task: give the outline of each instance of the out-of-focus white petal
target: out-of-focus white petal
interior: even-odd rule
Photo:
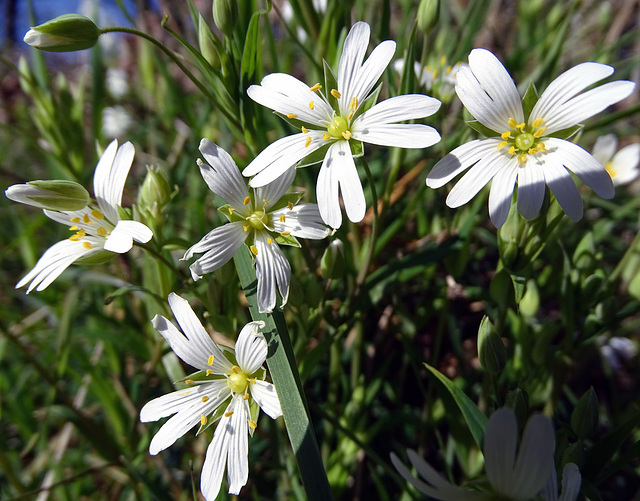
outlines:
[[[268,350],[266,339],[259,329],[263,328],[265,324],[261,320],[247,323],[242,329],[236,343],[235,352],[237,361],[240,368],[249,375],[253,374],[259,368],[263,365],[266,359]]]
[[[490,417],[485,430],[484,445],[485,471],[490,482],[495,491],[508,495],[513,483],[512,474],[515,461],[518,436],[517,424],[515,414],[509,409],[504,408],[496,411]]]
[[[183,258],[185,260],[190,259],[194,253],[206,252],[203,256],[193,263],[190,268],[194,280],[200,279],[203,274],[216,270],[230,260],[244,242],[248,234],[243,228],[242,222],[232,222],[216,228],[209,233],[193,246],[187,250]]]
[[[210,190],[214,193],[222,198],[233,207],[237,210],[241,210],[244,206],[243,202],[248,193],[246,185],[237,166],[229,154],[224,150],[206,138],[200,141],[199,149],[207,163],[198,162],[201,173]]]
[[[282,412],[279,400],[274,385],[265,381],[257,380],[249,386],[252,397],[264,412],[272,418],[275,419],[282,416]]]
[[[518,193],[517,208],[524,218],[529,220],[535,218],[539,212],[543,202],[545,191],[545,180],[542,171],[533,158],[529,158],[527,164],[517,170],[518,174]]]
[[[581,482],[581,475],[577,466],[573,463],[567,463],[563,469],[562,480],[562,491],[558,501],[576,501],[580,492]]]
[[[153,236],[153,232],[144,224],[136,221],[124,220],[120,220],[116,225],[107,238],[104,244],[104,249],[116,253],[125,253],[131,250],[134,240],[143,243],[148,242]]]
[[[342,216],[338,197],[339,191],[339,175],[333,167],[334,163],[330,154],[331,147],[325,157],[318,175],[316,187],[316,193],[319,211],[324,222],[333,228],[340,228],[342,221]]]
[[[517,161],[513,157],[497,175],[493,178],[489,198],[489,216],[496,228],[500,228],[507,219],[511,204],[518,168]]]
[[[567,215],[576,221],[581,219],[583,214],[583,203],[578,190],[571,176],[562,164],[562,159],[558,157],[552,152],[547,152],[544,156],[544,165],[541,167],[545,177],[546,183]]]
[[[623,148],[612,157],[609,172],[611,174],[614,185],[623,185],[632,181],[638,177],[638,166],[640,162],[640,144],[632,144]]]
[[[608,135],[601,136],[597,139],[592,152],[592,156],[604,166],[611,160],[615,153],[617,148],[617,137],[613,134],[606,134]]]
[[[295,206],[291,209],[287,208],[280,209],[272,213],[273,218],[272,223],[276,232],[280,233],[288,231],[295,237],[314,239],[322,239],[329,235],[331,231],[323,222],[317,204],[300,204]],[[284,221],[281,219],[284,215]]]
[[[465,170],[493,151],[497,151],[497,146],[501,140],[492,138],[486,139],[475,139],[456,148],[439,161],[436,164],[427,177],[426,184],[432,188],[437,188],[441,187]]]

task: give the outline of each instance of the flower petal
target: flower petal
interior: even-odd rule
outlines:
[[[488,479],[495,491],[502,494],[509,495],[513,482],[512,474],[515,460],[518,433],[515,415],[510,409],[503,408],[494,412],[489,419],[485,430],[484,445],[483,451],[485,460],[485,469]]]
[[[368,143],[386,146],[392,146],[406,148],[426,148],[440,141],[441,137],[435,129],[429,126],[421,124],[385,124],[381,125],[374,125],[362,127],[359,131],[353,133],[353,138]]]
[[[346,37],[339,63],[337,80],[338,88],[346,97],[340,99],[340,113],[346,115],[343,110],[348,110],[351,98],[354,96],[353,91],[357,83],[358,73],[361,67],[368,46],[370,35],[370,26],[365,22],[356,22],[352,27]],[[348,101],[344,107],[341,101]],[[325,89],[328,92],[332,89]]]
[[[266,339],[259,329],[264,328],[265,324],[261,321],[248,322],[242,329],[235,346],[235,352],[237,361],[240,368],[245,372],[250,375],[259,369],[264,363],[266,359],[268,350]]]
[[[246,484],[248,477],[248,426],[249,414],[247,402],[239,398],[233,398],[232,403],[233,407],[229,408],[233,413],[230,418],[228,436],[229,434],[229,443],[227,461],[227,475],[229,483],[229,493],[237,495],[242,487]]]
[[[120,220],[116,225],[107,238],[104,244],[104,249],[116,253],[125,253],[131,250],[134,240],[143,243],[148,242],[153,236],[153,232],[144,224],[136,221],[124,220]]]
[[[99,161],[94,174],[94,189],[96,200],[101,211],[108,220],[114,224],[120,219],[117,211],[117,207],[121,202],[124,186],[127,176],[132,164],[135,152],[134,146],[129,142],[125,143],[118,148],[118,144],[115,139],[107,148]]]
[[[524,499],[533,498],[544,486],[549,476],[551,468],[555,468],[553,457],[555,446],[555,439],[553,427],[550,419],[541,414],[536,414],[529,419],[525,427],[521,443],[513,470],[511,495],[517,495]]]
[[[526,165],[517,169],[518,175],[518,192],[517,207],[519,212],[524,218],[529,220],[535,218],[538,214],[543,203],[546,185],[543,172],[538,164],[530,157]]]
[[[144,405],[140,412],[140,422],[152,422],[176,413],[182,409],[191,406],[193,402],[201,398],[203,385],[197,385],[186,389],[175,391],[154,399]]]
[[[207,163],[198,162],[201,173],[210,190],[214,193],[222,198],[233,207],[237,210],[241,210],[244,206],[243,202],[248,194],[247,187],[236,164],[227,152],[212,142],[205,138],[200,141],[199,149]]]
[[[592,152],[592,156],[604,166],[612,159],[616,151],[617,145],[617,137],[613,134],[606,134],[608,135],[601,136],[597,139]]]
[[[569,173],[562,164],[561,159],[551,153],[546,153],[544,161],[544,168],[542,169],[547,184],[562,208],[567,215],[576,221],[581,219],[583,214],[583,203],[579,191]]]
[[[590,187],[601,197],[608,199],[614,197],[615,191],[611,177],[604,167],[591,155],[586,151],[575,144],[568,141],[554,138],[550,138],[545,141],[546,147],[550,150],[550,154],[559,160],[566,167],[577,175],[586,185]]]
[[[255,202],[256,208],[263,208],[268,212],[290,188],[296,173],[296,168],[291,166],[280,176],[268,184],[255,189]]]
[[[230,403],[217,425],[213,439],[207,449],[201,475],[201,491],[206,500],[215,500],[220,490],[221,484],[231,444],[231,436],[235,431],[231,423],[231,416],[227,416],[227,412],[233,411],[236,399],[232,398]]]
[[[638,165],[640,162],[640,144],[632,144],[623,148],[617,153],[613,157],[611,161],[611,171],[614,173],[613,178],[614,185],[624,185],[634,180],[638,175]]]
[[[354,133],[364,128],[378,124],[389,124],[407,120],[423,118],[431,115],[437,111],[441,105],[440,101],[432,97],[419,94],[409,94],[389,98],[376,104],[371,108],[356,119],[353,124],[351,131]]]
[[[290,266],[276,242],[272,240],[272,243],[267,243],[268,236],[262,232],[256,233],[254,245],[257,247],[256,263],[257,291],[259,311],[262,313],[268,313],[272,311],[275,306],[276,300],[276,285],[282,297],[282,307],[287,302],[289,291],[289,286],[291,271]]]
[[[581,475],[577,466],[573,463],[567,463],[563,469],[562,478],[562,492],[559,501],[576,501],[580,492],[581,480]],[[556,471],[553,467],[552,470]]]
[[[490,218],[495,226],[499,228],[503,225],[507,218],[510,210],[517,173],[518,168],[517,160],[511,159],[499,173],[493,178],[489,198],[489,212]]]
[[[194,280],[200,279],[203,274],[216,270],[222,266],[231,259],[246,239],[248,232],[244,230],[242,222],[232,222],[216,228],[206,235],[197,243],[186,251],[183,260],[187,260],[191,258],[194,253],[207,252],[202,256],[189,267]]]
[[[250,385],[250,391],[252,397],[264,412],[272,418],[276,419],[282,415],[282,411],[275,387],[273,384],[265,381],[256,380],[255,383]]]
[[[443,186],[463,171],[480,160],[482,158],[488,155],[491,151],[496,150],[500,141],[493,138],[487,139],[475,139],[456,148],[439,161],[436,164],[427,177],[426,184],[432,188],[439,188]]]
[[[340,189],[344,203],[346,212],[349,220],[355,223],[360,222],[364,217],[366,210],[366,203],[362,186],[353,158],[350,147],[347,141],[338,141],[330,147],[327,153],[328,161],[332,163],[329,168],[333,170],[338,178]]]
[[[175,443],[177,439],[181,437],[200,422],[202,413],[201,409],[206,405],[200,400],[193,401],[193,405],[182,408],[161,427],[151,441],[149,448],[149,454],[155,455],[169,447]]]
[[[324,223],[316,204],[300,204],[295,206],[291,209],[287,208],[280,209],[272,213],[273,218],[272,223],[276,233],[289,232],[296,237],[312,239],[322,239],[329,235],[331,231]]]
[[[333,166],[334,162],[328,151],[325,157],[319,172],[316,185],[316,193],[319,211],[324,222],[333,228],[340,228],[342,221],[342,217],[339,200],[339,178],[338,174]]]

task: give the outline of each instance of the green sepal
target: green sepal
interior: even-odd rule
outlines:
[[[331,68],[327,62],[323,58],[323,63],[325,86],[325,90],[324,94],[330,105],[334,110],[339,110],[338,100],[332,95],[330,91],[338,88],[337,80]]]
[[[292,235],[284,236],[281,234],[275,234],[275,238],[276,242],[282,245],[286,245],[301,248],[301,245],[297,239],[297,238]]]
[[[283,195],[271,208],[270,206],[269,212],[273,212],[283,208],[288,207],[290,202],[294,207],[302,198],[305,192],[288,192]]]
[[[24,41],[35,48],[42,50],[54,52],[62,52],[82,50],[93,47],[97,42],[101,32],[99,28],[87,17],[77,14],[64,14],[30,29],[25,36]]]
[[[191,381],[198,382],[202,381],[205,382],[209,382],[218,379],[223,379],[226,377],[223,375],[215,374],[211,374],[207,375],[206,370],[202,370],[186,376],[174,382],[174,386],[179,389],[183,389],[190,388],[194,385],[185,383],[189,380]]]
[[[237,210],[236,210],[228,204],[218,207],[218,211],[224,214],[230,222],[237,222],[244,221],[245,218],[237,214]]]
[[[364,153],[364,146],[362,142],[354,139],[353,139],[349,141],[349,144],[353,158],[363,157]]]
[[[90,265],[94,265],[103,264],[109,261],[115,257],[116,253],[102,249],[96,252],[80,258],[74,261],[74,264]]]
[[[283,120],[291,125],[295,128],[300,132],[302,129],[302,127],[312,130],[317,130],[318,126],[317,124],[312,124],[308,122],[303,121],[296,118],[290,118],[286,115],[280,112],[274,111],[273,113],[279,117]]]
[[[328,148],[332,145],[334,141],[328,141],[327,144],[314,151],[299,161],[297,165],[298,168],[313,165],[322,162],[327,154]]]
[[[496,132],[484,125],[480,122],[476,120],[468,121],[467,124],[472,128],[486,137],[493,137],[500,136],[500,133]]]
[[[572,137],[576,134],[583,128],[583,124],[579,124],[568,128],[564,129],[554,132],[553,135],[554,138],[563,139],[568,139]]]
[[[207,416],[207,420],[204,425],[201,423],[196,433],[196,436],[203,432],[215,423],[221,418],[226,411],[227,408],[232,397],[229,397],[216,408],[213,413]]]
[[[369,94],[369,95],[362,104],[360,104],[356,112],[350,121],[352,124],[354,120],[365,112],[372,108],[376,104],[382,85],[382,81],[374,91]]]
[[[249,410],[250,418],[257,426],[259,414],[260,409],[257,403],[253,398],[250,398],[249,405]],[[251,427],[253,426],[248,426],[250,437],[253,437],[256,428]]]
[[[525,118],[525,122],[528,122],[530,114],[533,108],[537,102],[539,98],[535,85],[531,82],[528,87],[522,99],[522,104]]]
[[[117,210],[120,220],[132,220],[132,214],[131,209],[127,209],[119,206],[116,206]],[[112,221],[112,223],[116,223],[116,221]]]

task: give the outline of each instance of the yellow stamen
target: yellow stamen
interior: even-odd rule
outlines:
[[[311,143],[311,137],[307,137],[305,143],[305,147],[309,147]]]
[[[282,215],[281,215],[279,219],[280,219],[281,222],[285,222],[286,218],[284,214]]]
[[[308,129],[307,129],[303,126],[302,125],[301,129],[304,134],[307,134],[308,133]]]
[[[533,133],[534,137],[538,138],[542,136],[546,130],[546,127],[542,127],[538,129]]]
[[[324,133],[323,134],[323,139],[326,140],[330,139],[330,136],[328,134]]]
[[[207,422],[207,417],[203,414],[201,414],[200,419],[201,425],[203,425],[204,426]]]
[[[513,146],[511,146],[508,151],[510,153],[508,154],[514,155],[516,154],[515,147]]]
[[[97,232],[99,236],[106,236],[107,232],[107,230],[103,227],[102,226],[97,228]]]
[[[213,371],[209,369],[207,369],[206,372],[206,376],[208,376],[214,373],[213,372]]]
[[[234,411],[229,411],[225,413],[224,416],[225,417],[229,417],[233,415]]]
[[[517,125],[516,124],[516,128],[520,130],[522,133],[526,125],[523,121],[523,123],[521,123]]]
[[[194,383],[194,381],[190,379],[186,379],[188,380],[185,380],[185,384],[189,385],[193,385]]]
[[[263,199],[264,206],[265,205],[269,205],[270,202],[265,199]]]
[[[448,66],[447,66],[446,70],[446,74],[450,74],[452,70],[452,66],[450,65]]]
[[[205,403],[209,400],[209,397],[207,396],[203,396],[202,398],[202,402]]]
[[[104,219],[104,217],[101,212],[100,212],[97,210],[92,210],[91,214],[95,219],[100,220]]]
[[[341,97],[341,93],[335,89],[332,89],[330,93],[331,93],[331,95],[337,99],[339,99]]]
[[[498,144],[497,149],[499,150],[503,148],[508,145],[507,141],[503,141]]]
[[[292,210],[293,208],[293,204],[292,202],[288,202],[288,206],[289,210]]]
[[[281,235],[286,237],[287,236],[288,236],[292,233],[289,231],[284,231],[286,232],[281,232]]]
[[[292,113],[288,113],[287,116],[290,119],[294,119],[298,117],[296,114]]]
[[[212,353],[210,356],[209,354],[208,361],[208,365],[212,365],[214,361],[214,356]]]
[[[249,394],[247,393],[243,396],[243,400],[248,400],[249,398]]]
[[[258,249],[253,245],[251,245],[250,248],[251,252],[255,255],[259,254],[258,253]]]
[[[314,102],[312,101],[310,101],[308,105],[309,109],[312,110],[314,109]]]
[[[352,111],[354,111],[357,109],[358,105],[358,101],[357,97],[353,96],[351,100],[349,109]]]
[[[546,147],[544,143],[540,142],[537,146],[537,149],[542,152],[542,151],[546,151]]]
[[[350,140],[350,139],[352,136],[351,132],[347,130],[348,131],[346,131],[342,133],[342,137],[346,140]]]
[[[317,83],[311,87],[310,88],[311,91],[316,91],[321,89],[322,87],[323,86],[319,83]]]
[[[235,210],[233,207],[229,207],[229,213],[232,214]]]
[[[253,378],[249,380],[252,384],[256,384],[256,378]]]
[[[83,241],[83,247],[86,249],[93,249],[93,247],[90,243],[85,241],[84,243]]]
[[[78,217],[73,217],[75,218],[71,218],[70,221],[74,223],[78,223],[80,222],[80,218]]]
[[[267,238],[267,242],[268,244],[272,244],[273,240],[271,238]]]
[[[441,66],[444,66],[446,63],[446,56],[442,56],[441,59]]]
[[[235,365],[232,368],[232,372],[236,374],[240,374],[242,372],[239,366]]]
[[[77,231],[78,229],[77,225],[75,225],[68,228],[70,229],[68,230],[73,231]]]
[[[348,120],[350,121],[353,117],[354,114],[353,111],[351,111],[348,116]]]
[[[507,131],[501,134],[501,138],[506,141],[507,140],[511,137],[511,132],[509,131]]]
[[[518,162],[520,165],[524,165],[526,163],[527,159],[527,155],[526,154],[522,154],[518,156]]]
[[[532,125],[534,128],[538,128],[542,125],[543,121],[541,118],[536,118],[532,124]]]
[[[244,205],[248,205],[250,202],[250,197],[248,196],[246,197],[245,198],[243,202]]]
[[[509,127],[513,129],[516,128],[517,124],[516,120],[514,118],[510,118],[509,117],[508,122]]]
[[[250,231],[249,230],[248,226],[243,226],[243,230],[246,232]]]
[[[91,222],[88,214],[84,214],[83,218],[83,222],[87,224],[90,224]]]
[[[257,423],[254,421],[250,419],[248,421],[248,425],[252,428],[254,429],[257,428]]]
[[[531,148],[528,150],[528,154],[534,155],[532,154],[538,153],[538,152],[537,148],[533,147],[535,148]]]

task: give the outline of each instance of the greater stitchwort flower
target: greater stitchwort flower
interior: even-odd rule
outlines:
[[[412,450],[408,451],[409,460],[425,482],[413,476],[407,467],[392,453],[391,458],[392,462],[401,475],[417,489],[428,496],[444,501],[488,501],[496,499],[497,494],[502,501],[528,501],[536,497],[547,483],[554,466],[553,456],[555,445],[554,431],[550,420],[541,414],[532,416],[528,421],[524,431],[521,444],[518,449],[518,428],[516,418],[512,410],[505,408],[493,413],[488,421],[484,437],[484,454],[486,475],[491,487],[491,493],[470,491],[451,484],[426,462]]]
[[[116,253],[125,253],[132,249],[133,241],[145,243],[152,239],[153,233],[149,228],[140,222],[121,219],[120,206],[124,185],[133,160],[135,149],[129,141],[119,147],[115,139],[104,152],[96,168],[94,176],[94,189],[97,206],[91,204],[79,210],[43,210],[44,214],[55,221],[69,226],[73,233],[71,237],[54,245],[45,252],[30,272],[17,284],[16,289],[29,283],[27,294],[33,290],[42,291],[47,287],[69,266],[74,262],[87,263],[97,263],[106,261]],[[11,193],[22,186],[18,185],[9,188],[5,194],[12,199]],[[13,199],[25,203],[31,202],[20,199]]]
[[[597,139],[592,152],[593,157],[603,165],[611,177],[614,185],[617,186],[627,184],[634,180],[639,174],[638,166],[640,162],[640,144],[631,144],[623,148],[616,152],[617,146],[617,141],[616,136],[612,134],[608,134]]]
[[[264,322],[251,322],[244,326],[239,335],[234,354],[230,349],[217,346],[211,339],[186,300],[172,292],[168,299],[173,313],[183,332],[163,316],[156,315],[152,321],[154,326],[167,341],[176,355],[199,371],[176,383],[181,389],[150,401],[142,408],[140,414],[141,422],[155,421],[174,414],[159,430],[150,443],[149,452],[154,455],[170,446],[190,429],[199,424],[198,434],[219,420],[213,439],[207,449],[201,480],[201,490],[207,501],[213,501],[219,493],[225,466],[229,483],[229,493],[237,495],[248,479],[248,437],[257,427],[259,408],[274,419],[282,415],[279,399],[273,384],[264,381],[266,371],[262,366],[266,360],[268,349],[266,339],[258,330],[264,326]]]
[[[427,185],[433,188],[441,187],[466,169],[471,168],[458,182],[449,194],[446,202],[449,207],[459,207],[473,198],[489,181],[493,180],[489,197],[489,214],[496,227],[502,226],[507,218],[516,181],[518,185],[517,209],[527,220],[536,217],[543,203],[546,183],[566,213],[576,221],[583,215],[583,205],[579,192],[567,168],[574,173],[600,196],[610,199],[614,194],[613,182],[601,164],[582,148],[566,140],[577,128],[577,124],[630,95],[636,85],[629,81],[610,82],[585,92],[581,91],[612,74],[614,70],[610,66],[592,62],[582,63],[567,71],[554,80],[530,109],[529,105],[535,98],[535,91],[527,92],[523,103],[512,79],[500,62],[492,53],[484,49],[474,49],[469,56],[469,67],[462,67],[457,74],[456,92],[464,105],[476,119],[489,137],[472,141],[456,148],[436,164],[427,178]]]
[[[271,312],[276,304],[276,286],[285,304],[288,298],[291,269],[278,244],[300,246],[296,238],[322,239],[331,232],[323,223],[316,204],[298,204],[301,193],[287,193],[295,174],[295,169],[290,166],[283,174],[270,183],[249,192],[236,164],[226,152],[207,139],[203,139],[199,148],[207,163],[197,160],[202,176],[212,192],[224,199],[228,204],[218,209],[229,219],[229,223],[216,228],[187,250],[183,259],[190,259],[194,253],[206,253],[189,267],[194,280],[200,279],[203,274],[216,270],[230,260],[243,243],[247,242],[256,262],[257,288],[258,305],[261,312]]]
[[[402,121],[427,117],[439,109],[440,101],[424,95],[406,95],[393,97],[375,105],[379,89],[374,90],[375,85],[389,63],[395,51],[395,42],[388,40],[378,45],[363,64],[371,30],[366,22],[357,22],[346,37],[336,80],[329,68],[325,66],[325,91],[320,83],[309,86],[290,75],[278,73],[267,75],[259,85],[251,85],[246,93],[255,101],[273,110],[300,129],[301,133],[280,139],[261,152],[243,171],[244,176],[254,176],[249,183],[253,187],[264,186],[277,178],[296,163],[300,167],[323,161],[317,181],[317,196],[320,213],[327,224],[335,228],[341,227],[342,217],[339,202],[339,190],[342,196],[348,218],[353,222],[360,222],[365,215],[366,204],[363,190],[353,158],[363,154],[363,142],[380,145],[408,148],[422,148],[433,145],[441,139],[436,129],[420,124],[397,124]]]

